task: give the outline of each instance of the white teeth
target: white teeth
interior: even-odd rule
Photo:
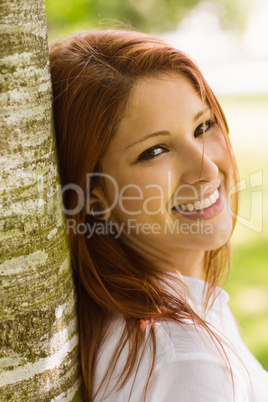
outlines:
[[[208,198],[204,198],[206,199],[201,200],[202,207],[204,208],[208,208],[211,204]]]
[[[209,200],[211,204],[211,205],[215,203],[217,199],[216,198],[213,193],[209,198]]]
[[[195,209],[193,204],[192,203],[188,203],[186,204],[187,210],[191,212]]]
[[[209,207],[215,203],[219,197],[219,192],[217,189],[207,198],[205,198],[199,201],[199,200],[194,202],[194,203],[181,204],[179,207],[181,211],[187,211],[191,212],[195,210],[199,210],[208,208]]]
[[[202,205],[200,201],[196,201],[194,204],[194,209],[197,210],[201,210],[202,209]]]

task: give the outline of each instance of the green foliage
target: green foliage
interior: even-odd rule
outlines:
[[[122,27],[127,28],[131,27],[144,32],[153,32],[158,33],[175,29],[182,18],[197,5],[201,2],[198,0],[108,0],[46,0],[46,5],[49,36],[53,38],[79,30],[90,29],[100,27]],[[240,0],[235,1],[231,0],[212,0],[210,1],[214,6],[215,11],[219,16],[223,27],[239,30],[243,29],[248,15],[251,0],[244,1]]]
[[[179,20],[184,16],[186,12],[197,4],[198,0],[181,1],[171,0],[131,0],[127,1],[123,0],[53,0],[46,0],[47,17],[49,26],[57,25],[58,27],[62,27],[67,24],[71,26],[79,23],[87,27],[92,28],[104,24],[111,24],[119,22],[143,31],[157,31],[170,30],[175,28]]]
[[[253,4],[253,0],[213,0],[213,2],[218,8],[221,24],[225,28],[240,32],[244,30],[246,26],[247,21],[251,11],[251,7]]]

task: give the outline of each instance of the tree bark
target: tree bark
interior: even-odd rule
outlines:
[[[0,9],[1,20],[0,33],[1,46],[0,53],[1,88],[0,99],[0,195],[0,276],[1,280],[0,311],[1,320],[0,331],[0,401],[81,401],[80,390],[80,376],[78,358],[78,336],[76,312],[76,301],[60,193],[56,153],[53,130],[51,85],[48,58],[45,6],[43,0],[1,0]]]

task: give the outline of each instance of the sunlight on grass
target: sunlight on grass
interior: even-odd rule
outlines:
[[[264,207],[268,206],[268,162],[267,158],[268,144],[267,114],[268,106],[268,96],[225,97],[219,97],[230,126],[230,136],[238,164],[240,179],[245,179],[246,187],[241,193],[240,200],[239,216],[243,218],[243,224],[237,223],[232,240],[232,265],[230,277],[225,289],[230,293],[230,305],[240,328],[242,337],[249,348],[267,371],[268,369],[268,245],[268,209]],[[262,184],[255,187],[251,186],[250,177],[261,170]],[[256,224],[255,220],[260,219],[262,226]]]
[[[265,288],[255,287],[247,287],[237,292],[233,298],[233,303],[235,303],[241,314],[246,314],[249,318],[252,316],[256,317],[256,314],[261,314],[266,312],[268,304],[268,294]]]

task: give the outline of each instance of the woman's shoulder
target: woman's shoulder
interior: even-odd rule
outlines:
[[[203,327],[189,322],[180,324],[166,321],[160,324],[156,330],[157,354],[155,370],[148,396],[148,401],[176,401],[176,395],[180,394],[183,400],[191,402],[195,400],[202,402],[208,401],[219,402],[233,401],[242,402],[254,401],[259,402],[268,402],[268,374],[250,354],[248,350],[238,348],[213,327],[215,336],[209,334]],[[249,355],[253,359],[249,361]]]
[[[183,359],[187,357],[205,354],[213,354],[215,351],[213,346],[212,348],[213,343],[206,330],[202,327],[188,320],[184,322],[180,323],[169,321],[162,322],[156,324],[155,330],[158,353],[160,359],[165,359],[175,358]]]
[[[233,394],[232,377],[224,360],[220,355],[216,347],[203,329],[189,322],[179,324],[171,321],[163,321],[154,326],[156,345],[155,367],[148,391],[146,401],[151,402],[175,401],[180,393],[182,400],[195,401],[197,397],[199,402],[212,401],[231,401]],[[152,348],[149,344],[150,328],[146,330],[145,342],[147,346],[139,363],[138,371],[134,372],[122,391],[117,392],[106,401],[123,401],[127,393],[132,389],[131,401],[142,401],[143,390],[150,370],[152,359]],[[102,368],[106,367],[124,330],[124,317],[116,317],[110,326],[109,333],[104,343],[98,364],[99,368],[97,374],[103,374]],[[234,373],[236,387],[239,391],[241,397],[236,401],[247,402],[248,387],[238,375]],[[114,378],[119,378],[117,374],[121,372],[129,349],[126,345],[114,369]],[[220,399],[216,395],[223,386],[222,395]],[[111,379],[109,388],[115,384],[115,380]]]
[[[192,320],[184,320],[184,322],[178,323],[168,320],[164,321],[158,322],[153,325],[157,349],[157,359],[171,358],[177,356],[184,357],[188,355],[196,354],[200,355],[203,353],[213,354],[215,351],[215,347],[212,347],[213,343],[206,330],[199,325],[193,324]],[[120,315],[114,317],[110,323],[105,335],[101,349],[103,353],[109,354],[109,352],[113,352],[124,332],[126,323],[124,317]],[[145,337],[144,342],[148,343],[150,335],[150,324],[145,330]]]

